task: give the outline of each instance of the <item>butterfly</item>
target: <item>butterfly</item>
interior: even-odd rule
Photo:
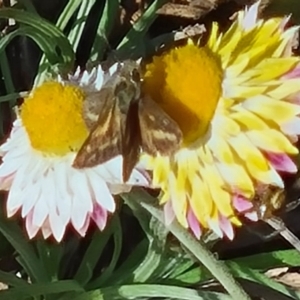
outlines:
[[[128,181],[132,171],[139,159],[141,151],[153,155],[171,155],[179,149],[182,141],[182,133],[176,122],[165,112],[160,107],[151,97],[142,93],[142,74],[140,66],[136,61],[130,60],[126,60],[122,63],[118,63],[117,69],[104,84],[100,90],[88,94],[84,102],[83,111],[83,115],[87,126],[90,130],[89,135],[79,150],[73,162],[73,167],[81,169],[95,166],[103,163],[121,154],[123,158],[122,178],[124,182]]]

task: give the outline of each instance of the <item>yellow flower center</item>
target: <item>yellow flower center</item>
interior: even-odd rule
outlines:
[[[79,88],[71,85],[66,85],[56,82],[48,82],[35,89],[29,98],[27,98],[22,106],[20,117],[28,135],[33,148],[47,154],[54,155],[64,155],[71,151],[77,151],[89,133],[82,116],[82,107],[85,95],[83,91]]]
[[[169,116],[175,120],[181,129],[184,137],[183,144],[187,146],[205,134],[209,127],[210,122],[214,115],[215,110],[222,92],[222,85],[223,73],[219,58],[207,47],[200,47],[194,44],[188,43],[187,45],[173,49],[162,55],[154,57],[153,62],[147,65],[144,80],[144,92],[152,97]]]

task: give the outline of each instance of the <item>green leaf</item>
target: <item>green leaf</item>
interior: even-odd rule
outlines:
[[[62,244],[54,244],[54,245],[47,242],[47,241],[42,240],[37,242],[37,246],[39,257],[44,269],[51,280],[52,281],[58,280],[58,276],[61,260],[63,253],[63,248]]]
[[[13,287],[26,286],[30,284],[26,281],[17,277],[16,275],[11,273],[0,271],[0,282],[8,285]]]
[[[99,287],[105,283],[109,279],[113,272],[115,268],[119,258],[121,252],[122,246],[122,230],[120,222],[119,217],[116,215],[113,220],[114,220],[112,224],[111,225],[113,229],[114,245],[114,250],[112,258],[108,267],[104,270],[99,279],[95,279],[91,284],[91,286],[95,286]]]
[[[33,282],[45,282],[49,281],[47,274],[43,268],[41,263],[38,258],[32,246],[28,241],[22,234],[20,229],[14,222],[6,220],[4,216],[3,211],[0,215],[0,230],[5,237],[18,253],[20,256],[19,262],[21,263],[27,273],[30,277]]]
[[[256,282],[269,287],[285,295],[293,298],[294,299],[300,299],[300,292],[297,292],[292,289],[285,286],[269,278],[263,274],[255,270],[246,267],[241,264],[238,264],[234,262],[228,261],[226,263],[229,268],[234,276]]]
[[[86,23],[86,20],[89,14],[91,9],[93,6],[95,2],[95,0],[91,0],[87,1],[82,1],[77,15],[76,18],[76,22],[70,32],[68,37],[73,46],[73,49],[77,49],[80,40]]]
[[[111,32],[115,23],[115,19],[118,17],[119,9],[119,0],[106,0],[105,5],[101,19],[98,26],[96,36],[92,47],[89,61],[92,62],[96,61],[100,61],[103,59],[103,55],[108,45],[107,38]]]
[[[32,39],[39,47],[45,54],[50,64],[54,64],[58,62],[57,54],[55,50],[55,47],[50,43],[51,37],[47,35],[42,34],[38,31],[31,27],[26,25],[24,25],[14,31],[11,32],[3,37],[0,41],[0,54],[4,51],[6,47],[15,37],[20,36],[26,36]]]
[[[39,17],[35,14],[28,12],[15,9],[7,8],[2,8],[0,11],[0,18],[8,19],[10,18],[14,19],[18,22],[25,24],[33,28],[40,33],[42,37],[47,39],[49,38],[48,42],[54,49],[57,45],[60,48],[61,52],[60,56],[63,60],[64,63],[72,63],[74,60],[74,53],[72,48],[68,40],[62,32],[54,25],[44,19]]]
[[[256,269],[261,270],[283,266],[300,266],[300,254],[296,249],[290,249],[292,250],[273,251],[273,252],[257,254],[252,256],[243,257],[231,260],[238,264],[242,264],[252,269]]]
[[[140,57],[145,55],[146,51],[145,46],[145,36],[148,30],[151,25],[155,20],[157,16],[156,12],[161,6],[167,2],[167,0],[155,0],[147,9],[136,23],[132,27],[125,37],[122,40],[119,44],[117,48],[118,52],[118,57],[122,58],[127,57],[134,58],[134,56]]]
[[[68,292],[82,292],[83,288],[78,285],[75,281],[70,280],[61,281],[50,283],[45,283],[25,285],[18,287],[12,288],[8,290],[0,291],[0,300],[10,300],[15,299],[19,300],[28,299],[28,297],[34,297],[52,294],[56,294]]]
[[[147,299],[153,298],[164,297],[173,299],[188,300],[233,300],[230,296],[220,293],[211,292],[203,291],[197,291],[192,289],[179,287],[175,286],[161,285],[149,284],[135,284],[137,285],[132,285],[114,286],[97,290],[80,295],[73,300],[98,300],[115,299],[113,300],[122,299],[143,299],[144,296],[146,300]]]
[[[85,253],[80,265],[74,277],[74,279],[78,282],[83,286],[84,286],[89,282],[93,275],[93,271],[99,259],[102,254],[103,250],[112,234],[113,230],[112,225],[106,227],[106,229],[102,232],[96,231],[86,252]]]
[[[56,27],[63,31],[66,27],[82,2],[82,0],[71,0],[73,1],[68,1],[63,11],[60,15],[58,20],[56,24]],[[45,65],[47,65],[46,60],[47,60],[45,55],[43,55],[40,61],[39,67],[38,74],[35,79],[34,86],[38,86],[45,78],[46,71],[45,70]],[[70,40],[70,44],[74,44],[72,40]]]
[[[147,239],[144,239],[136,246],[129,256],[121,266],[116,270],[111,278],[107,281],[107,285],[111,285],[122,284],[126,283],[131,282],[133,277],[135,277],[134,273],[137,268],[142,264],[145,257],[147,253],[149,243]],[[99,288],[96,286],[89,286],[88,289],[94,289]]]
[[[147,253],[142,263],[137,268],[134,272],[134,277],[133,282],[147,282],[151,277],[160,265],[162,261],[162,258],[166,250],[165,248],[168,231],[164,225],[156,219],[152,217],[150,218],[149,216],[142,207],[138,205],[136,199],[132,199],[132,197],[128,194],[123,194],[122,197],[130,208],[132,209],[133,213],[136,217],[149,240],[149,245]]]

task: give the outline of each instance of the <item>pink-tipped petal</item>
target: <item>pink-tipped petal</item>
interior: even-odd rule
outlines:
[[[5,190],[5,191],[9,190],[12,184],[15,174],[15,173],[2,177],[0,177],[0,190]]]
[[[239,212],[243,212],[248,211],[253,208],[253,204],[248,200],[246,199],[242,196],[238,194],[235,194],[233,197],[233,205],[235,209]]]
[[[298,66],[294,68],[294,69],[283,76],[283,79],[288,79],[299,78],[300,76],[300,63]]]
[[[81,228],[77,231],[80,235],[80,236],[84,237],[85,236],[87,231],[90,224],[90,222],[91,218],[89,217],[87,217],[82,228]]]
[[[297,167],[295,163],[293,161],[287,154],[283,153],[279,154],[277,153],[273,153],[267,152],[265,154],[272,165],[276,170],[284,172],[292,173],[296,173],[297,171]]]
[[[202,232],[199,222],[191,209],[188,210],[187,219],[188,223],[191,230],[197,239],[200,239]]]
[[[234,236],[234,232],[233,227],[230,221],[224,216],[220,214],[219,217],[219,225],[221,229],[228,238],[229,240],[233,240]]]
[[[101,231],[105,228],[107,221],[108,215],[107,210],[103,209],[100,205],[94,204],[94,209],[92,213],[91,212],[91,217],[94,221],[98,227]]]
[[[172,203],[173,202],[170,201],[166,202],[166,203],[163,208],[164,212],[164,214],[165,224],[168,226],[172,223],[175,217],[175,215],[172,207]]]

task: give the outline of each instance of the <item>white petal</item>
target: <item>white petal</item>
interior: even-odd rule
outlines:
[[[56,206],[61,219],[63,223],[67,224],[70,220],[71,219],[72,201],[72,197],[71,188],[68,184],[67,179],[68,172],[67,171],[68,167],[64,163],[58,162],[55,167],[55,176],[56,198]]]
[[[78,230],[82,227],[83,227],[88,212],[92,211],[91,201],[89,200],[90,196],[89,194],[85,195],[81,195],[80,191],[83,191],[77,186],[81,185],[80,179],[84,177],[76,170],[72,172],[71,177],[69,180],[70,186],[71,187],[73,191],[72,206],[71,217],[72,223],[75,229]]]
[[[62,220],[57,214],[55,211],[51,211],[49,217],[49,221],[52,233],[57,242],[59,242],[62,240],[66,227],[66,225]]]
[[[40,183],[36,183],[32,185],[31,188],[26,188],[23,193],[21,197],[21,203],[23,203],[22,208],[21,215],[23,218],[27,216],[29,212],[33,209],[33,207],[36,203],[41,194],[41,187]]]
[[[31,211],[27,217],[26,220],[25,224],[26,230],[30,239],[31,239],[36,236],[36,235],[40,228],[32,223],[32,218],[33,212]]]
[[[0,177],[4,177],[16,172],[16,170],[18,170],[20,166],[20,162],[16,161],[10,161],[8,162],[2,163],[0,167]]]
[[[119,155],[102,164],[92,169],[102,178],[107,182],[114,183],[122,183],[122,169],[123,159],[121,155]]]
[[[102,180],[100,180],[98,176],[92,172],[91,171],[88,178],[92,189],[93,190],[95,199],[97,203],[106,209],[111,212],[115,212],[115,203],[114,199],[111,194],[106,183]]]
[[[78,231],[83,227],[87,215],[87,211],[82,209],[82,201],[83,203],[85,199],[78,198],[76,195],[74,195],[72,201],[72,202],[71,221],[75,229]]]
[[[40,197],[36,204],[35,205],[33,211],[33,218],[32,223],[37,226],[40,227],[42,227],[43,223],[44,223],[47,217],[49,212],[48,209],[47,204],[44,197]]]
[[[52,234],[52,233],[49,226],[43,226],[42,229],[43,238],[46,239]]]
[[[144,186],[150,186],[151,184],[151,179],[149,173],[145,170],[134,168],[129,179],[126,183],[126,184]]]

